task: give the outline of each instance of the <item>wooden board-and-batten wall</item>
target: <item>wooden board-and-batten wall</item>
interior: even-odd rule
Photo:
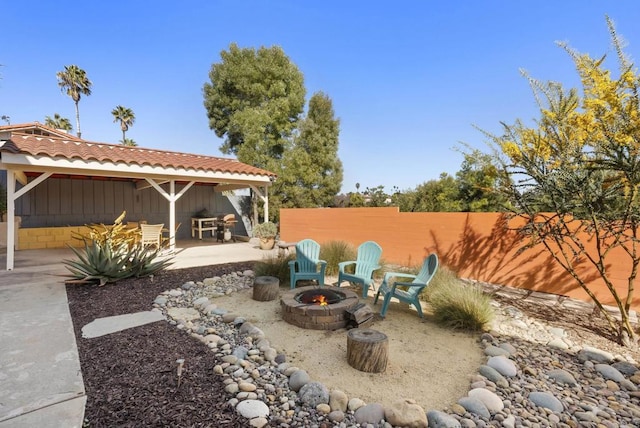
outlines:
[[[386,263],[408,266],[419,265],[429,253],[434,252],[439,256],[441,265],[447,266],[461,277],[492,283],[551,293],[591,301],[586,294],[568,274],[564,272],[541,246],[522,252],[518,251],[524,244],[514,231],[507,229],[504,216],[499,213],[450,213],[400,212],[397,207],[376,208],[329,208],[307,209],[280,209],[280,239],[289,242],[295,242],[305,238],[312,238],[321,244],[330,241],[346,241],[357,247],[361,243],[368,240],[376,241],[383,249],[382,257]],[[621,296],[626,296],[627,280],[630,269],[629,258],[619,249],[614,249],[609,258],[608,272]],[[602,302],[608,305],[615,304],[606,287],[596,274],[595,269],[583,260],[576,266],[582,277],[588,278],[591,287]],[[640,295],[636,293],[632,307],[640,310]]]
[[[21,224],[18,233],[17,249],[54,248],[65,247],[72,230],[80,230],[83,225],[99,223],[110,224],[124,211],[126,211],[125,221],[138,222],[144,220],[151,224],[161,223],[169,225],[169,202],[152,187],[137,190],[133,181],[106,179],[49,178],[16,201],[16,216],[20,217]],[[212,186],[195,184],[176,203],[176,223],[182,223],[176,234],[177,239],[190,239],[190,219],[199,211],[205,209],[213,215],[232,213],[239,219],[241,216],[227,197],[219,192],[214,192]],[[239,235],[247,235],[242,222],[238,222],[234,232]],[[176,192],[183,188],[177,184]],[[164,189],[168,191],[168,185],[162,185]]]

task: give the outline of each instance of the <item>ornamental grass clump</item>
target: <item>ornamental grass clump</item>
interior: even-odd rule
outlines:
[[[281,286],[288,286],[290,281],[289,261],[294,260],[295,256],[291,255],[286,256],[282,255],[267,257],[255,263],[254,270],[255,276],[270,276],[278,278]]]
[[[446,280],[436,285],[428,295],[428,300],[431,306],[436,321],[447,326],[452,328],[476,331],[484,330],[493,319],[494,315],[490,297],[484,293],[479,287],[470,284],[466,284],[459,280],[452,281]]]
[[[433,278],[430,282],[428,286],[424,288],[420,295],[420,299],[424,301],[430,301],[430,295],[439,289],[445,287],[452,287],[457,285],[460,281],[456,273],[447,267],[440,265]],[[414,268],[415,272],[411,273],[417,274],[420,268]]]
[[[357,252],[353,245],[344,241],[334,240],[332,241],[328,241],[322,244],[320,252],[320,259],[327,262],[325,273],[328,276],[338,276],[338,265],[340,262],[347,261],[356,260]]]

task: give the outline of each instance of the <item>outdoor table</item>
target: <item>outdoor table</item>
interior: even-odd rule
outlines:
[[[191,218],[191,234],[193,239],[195,236],[195,232],[198,231],[198,239],[202,241],[202,231],[211,231],[211,236],[214,237],[214,232],[216,228],[217,217],[210,217],[208,218]]]

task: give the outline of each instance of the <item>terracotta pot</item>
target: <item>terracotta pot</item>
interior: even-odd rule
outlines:
[[[270,237],[272,238],[259,238],[260,240],[260,248],[263,250],[270,250],[274,248],[275,244],[275,237]]]

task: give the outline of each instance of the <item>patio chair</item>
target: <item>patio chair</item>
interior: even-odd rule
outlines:
[[[418,275],[395,272],[386,272],[383,281],[375,297],[374,305],[378,302],[378,297],[382,294],[384,298],[380,314],[380,316],[384,318],[386,314],[390,300],[395,297],[400,301],[415,306],[420,317],[424,318],[419,298],[421,292],[429,283],[433,277],[438,267],[438,260],[437,255],[432,253],[424,260],[423,265]],[[414,278],[412,282],[407,282],[395,281],[391,286],[390,279],[399,278]],[[406,291],[397,287],[408,287]]]
[[[141,234],[141,239],[140,243],[142,247],[153,245],[157,248],[161,248],[162,238],[162,230],[165,224],[140,224]]]
[[[362,284],[362,294],[363,298],[367,298],[369,285],[373,287],[373,274],[375,270],[380,269],[379,263],[383,249],[375,241],[368,241],[361,244],[358,248],[357,253],[357,257],[355,261],[346,261],[338,263],[339,273],[337,286],[339,287],[344,280],[355,284]],[[346,273],[347,267],[355,266],[354,273]]]
[[[316,280],[321,288],[324,284],[324,276],[327,262],[319,259],[320,245],[315,241],[311,239],[305,239],[298,242],[295,247],[296,259],[289,261],[291,289],[295,288],[297,280]]]

